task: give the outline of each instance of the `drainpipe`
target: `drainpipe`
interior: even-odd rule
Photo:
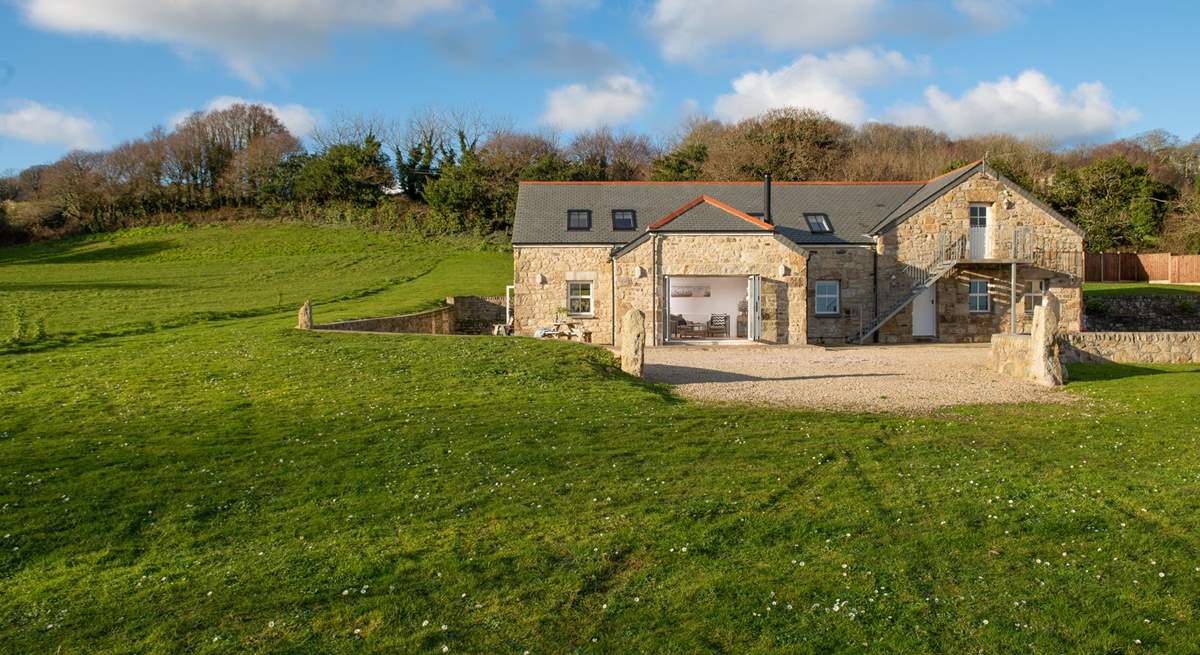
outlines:
[[[879,295],[878,272],[878,247],[876,245],[872,247],[872,259],[873,269],[872,273],[873,291],[873,305],[872,324],[879,318]],[[879,343],[879,329],[873,335],[873,343]]]
[[[616,316],[617,310],[617,301],[615,292],[616,288],[615,264],[615,255],[610,252],[610,296],[611,332],[612,346],[618,346],[617,333],[617,320]]]
[[[652,314],[651,319],[654,326],[653,337],[653,342],[656,345],[662,345],[659,338],[660,325],[663,321],[657,309],[659,289],[658,260],[658,234],[652,234],[650,238],[650,246],[652,250],[652,265],[649,273],[651,288],[651,295],[652,303],[651,308]]]

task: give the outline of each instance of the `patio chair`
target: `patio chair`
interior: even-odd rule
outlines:
[[[707,330],[709,338],[727,338],[729,334],[729,314],[714,314],[710,316]]]

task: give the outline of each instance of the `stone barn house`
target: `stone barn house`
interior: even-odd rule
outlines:
[[[756,341],[774,344],[818,344],[988,341],[993,333],[1028,332],[1033,309],[1047,293],[1061,301],[1064,330],[1081,329],[1082,230],[980,160],[927,181],[867,182],[692,182],[521,182],[513,235],[514,261],[513,322],[515,334],[528,335],[557,326],[590,333],[595,343],[618,343],[620,317],[633,307],[646,313],[648,344]]]

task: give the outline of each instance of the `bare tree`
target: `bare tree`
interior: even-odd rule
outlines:
[[[326,123],[315,130],[310,137],[319,150],[326,150],[332,146],[342,144],[362,144],[369,135],[391,150],[404,145],[407,131],[394,119],[380,114],[364,114],[340,111],[335,113]]]

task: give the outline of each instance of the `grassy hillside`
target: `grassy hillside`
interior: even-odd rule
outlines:
[[[0,356],[0,652],[426,652],[430,653],[675,652],[1189,652],[1200,639],[1200,507],[1196,487],[1200,367],[1076,367],[1072,387],[1088,400],[1068,407],[976,407],[925,418],[829,414],[692,404],[618,372],[606,352],[580,345],[519,339],[352,335],[296,332],[292,301],[321,284],[317,298],[360,297],[318,306],[318,317],[420,307],[454,291],[500,292],[507,280],[503,253],[472,252],[451,244],[397,244],[408,255],[355,249],[353,232],[309,233],[322,257],[345,264],[346,276],[310,281],[298,256],[292,278],[274,275],[265,295],[239,296],[236,269],[275,270],[255,257],[214,253],[175,281],[183,293],[207,299],[206,281],[218,276],[255,316],[205,321]],[[137,259],[70,272],[41,261],[63,284],[143,280],[129,268],[158,265]],[[160,289],[126,290],[125,311],[136,319],[187,315]],[[196,240],[227,241],[206,228],[173,234],[183,252]],[[28,256],[7,251],[0,279],[15,280]],[[271,294],[286,296],[287,310],[270,313]],[[84,332],[61,311],[57,330]],[[373,257],[396,269],[369,273]],[[258,237],[234,230],[247,250]],[[365,249],[382,237],[358,233]],[[384,283],[425,271],[410,282]],[[293,239],[264,230],[263,239]]]
[[[254,225],[222,224],[191,228],[184,226],[142,228],[84,238],[0,250],[0,329],[9,328],[17,314],[29,325],[43,325],[47,340],[56,341],[141,332],[211,320],[266,315],[296,308],[307,298],[319,305],[354,300],[337,306],[343,312],[353,310],[376,315],[422,309],[459,287],[466,293],[503,291],[504,279],[511,279],[511,256],[506,252],[479,252],[474,243],[462,239],[430,242],[389,234],[350,229],[296,225]],[[444,269],[425,281],[440,263]],[[0,342],[10,335],[0,331]]]

